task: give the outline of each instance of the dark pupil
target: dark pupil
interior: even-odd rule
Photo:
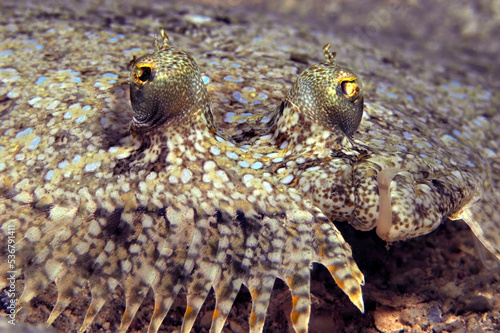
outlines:
[[[139,75],[138,79],[144,82],[148,80],[151,74],[151,68],[149,67],[142,67],[139,72],[140,76]]]

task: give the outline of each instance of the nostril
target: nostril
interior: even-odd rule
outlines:
[[[389,234],[392,227],[392,209],[391,202],[390,185],[394,177],[403,170],[396,168],[389,168],[383,170],[378,173],[377,178],[378,185],[379,189],[379,214],[377,222],[376,232],[379,237],[384,240],[390,241]]]

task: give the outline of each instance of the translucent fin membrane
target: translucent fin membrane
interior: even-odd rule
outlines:
[[[485,248],[495,256],[497,260],[500,260],[500,233],[498,233],[498,228],[500,221],[500,194],[490,187],[484,194],[482,198],[464,209],[453,216],[456,219],[462,218],[469,226]]]

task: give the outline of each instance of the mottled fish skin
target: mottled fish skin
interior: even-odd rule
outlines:
[[[136,59],[132,64],[130,90],[134,114],[129,133],[108,150],[91,151],[79,157],[80,163],[67,172],[56,171],[49,177],[29,177],[49,162],[38,158],[37,151],[30,151],[23,141],[11,138],[0,153],[5,163],[0,185],[2,195],[1,240],[8,238],[9,224],[23,237],[16,245],[19,255],[16,261],[18,276],[24,274],[25,285],[17,308],[24,312],[31,300],[53,282],[57,285],[58,300],[47,321],[49,326],[88,283],[92,299],[80,331],[86,330],[117,285],[124,288],[126,307],[119,330],[125,333],[150,287],[154,292],[155,308],[148,331],[156,333],[181,288],[187,291],[187,306],[181,332],[189,332],[210,289],[214,287],[216,300],[211,331],[220,333],[241,285],[247,285],[253,299],[249,325],[251,332],[262,332],[271,293],[276,277],[283,279],[290,288],[293,301],[291,320],[296,332],[307,332],[311,304],[309,288],[311,264],[316,261],[326,266],[337,283],[360,310],[364,310],[361,289],[364,279],[352,257],[351,250],[333,224],[320,210],[302,197],[297,190],[287,187],[263,167],[265,156],[250,149],[241,149],[223,137],[214,125],[207,92],[196,63],[186,52],[170,47],[166,33],[161,29],[161,36],[156,39],[154,52]],[[13,152],[26,154],[22,164],[12,157]],[[126,133],[117,122],[116,133]],[[8,270],[7,263],[1,262],[1,269]],[[46,156],[57,161],[59,156]]]
[[[282,182],[297,190],[318,205],[327,216],[336,221],[348,221],[358,230],[370,230],[376,227],[378,236],[389,242],[404,240],[429,233],[437,228],[441,222],[449,218],[455,219],[478,200],[483,192],[483,181],[470,165],[463,163],[452,168],[440,161],[454,157],[442,147],[435,152],[434,160],[403,151],[392,154],[388,148],[375,145],[362,137],[358,140],[353,140],[353,136],[359,125],[363,111],[364,92],[358,78],[351,70],[335,64],[335,53],[329,53],[330,44],[324,47],[325,62],[311,66],[302,73],[280,106],[270,117],[270,122],[261,123],[259,131],[265,135],[246,141],[245,131],[233,138],[242,144],[250,144],[265,151],[273,151],[276,159],[267,163],[265,167],[280,173]],[[377,126],[378,119],[367,117],[365,121]],[[391,128],[395,132],[405,132],[404,128]],[[397,145],[397,139],[385,145]],[[477,163],[482,165],[481,160],[477,159]],[[253,128],[246,131],[257,131]]]

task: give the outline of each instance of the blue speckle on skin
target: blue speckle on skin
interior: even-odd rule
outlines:
[[[47,78],[48,77],[43,76],[39,78],[38,78],[36,82],[34,82],[38,85],[43,83]]]
[[[218,65],[218,62],[216,61],[212,61],[207,64],[209,65]]]
[[[385,143],[385,141],[373,138],[371,139],[370,140],[370,141],[375,142],[381,143]]]
[[[406,99],[411,102],[414,102],[414,100],[413,96],[412,96],[408,94],[406,94]]]
[[[50,170],[46,173],[45,178],[48,182],[49,181],[53,178],[54,174],[54,171],[52,170]]]
[[[37,137],[31,141],[29,148],[30,150],[34,150],[38,145],[40,142],[40,137]]]
[[[68,164],[68,162],[66,161],[62,161],[64,162],[60,162],[58,165],[58,168],[61,169],[67,166]]]
[[[229,100],[226,98],[221,98],[220,101],[224,103],[227,103]]]
[[[405,131],[404,133],[403,131],[404,138],[407,140],[412,140],[413,136],[413,134]]]
[[[267,97],[267,95],[266,94],[261,92],[261,93],[258,94],[258,98],[262,99],[266,99]]]
[[[118,42],[118,38],[113,37],[108,39],[109,41],[115,43],[113,42]]]
[[[398,96],[396,94],[392,93],[389,93],[386,95],[390,98],[396,99]]]
[[[442,163],[440,160],[436,159],[434,159],[434,163],[435,162],[439,164],[443,164]]]
[[[226,152],[226,156],[232,159],[236,159],[234,160],[238,159],[238,155],[236,153],[232,152]]]
[[[267,115],[263,117],[260,122],[263,123],[267,123],[271,120],[271,116],[269,115]]]
[[[261,102],[257,100],[258,101],[254,101],[253,104],[261,104]]]
[[[86,111],[90,110],[90,106],[88,105],[85,106],[81,109],[85,111]]]
[[[94,87],[100,87],[101,85],[101,83],[100,82],[96,82],[95,84],[94,82]]]
[[[66,112],[63,116],[64,119],[70,119],[72,117],[72,113],[70,112]]]
[[[443,84],[440,86],[444,89],[448,90],[449,88],[449,86],[445,84]]]
[[[43,45],[37,45],[36,48],[36,50],[42,50],[44,48]]]
[[[19,138],[29,134],[33,132],[32,128],[26,128],[26,129],[16,134],[15,138]]]
[[[279,163],[283,161],[283,158],[279,157],[281,158],[276,158],[271,161],[274,163]]]
[[[225,141],[222,137],[218,136],[215,136],[216,140],[219,142],[224,142]]]
[[[454,131],[453,129],[453,133],[456,137],[460,137],[461,136],[461,132],[459,130],[455,129]]]
[[[80,160],[81,156],[79,155],[77,155],[73,158],[72,163],[76,163]]]
[[[489,122],[483,117],[481,116],[473,120],[474,123],[480,126],[482,126],[487,123]]]
[[[238,164],[239,165],[244,168],[248,168],[249,167],[249,163],[245,161],[239,161]]]
[[[238,78],[233,75],[228,75],[224,77],[225,82],[226,81],[233,82],[242,82],[245,80],[242,78]]]
[[[383,94],[381,93],[385,93],[385,88],[379,87],[377,88],[377,92]]]
[[[111,80],[107,83],[112,84],[116,83],[116,80]]]
[[[424,148],[423,145],[422,145],[419,143],[414,143],[415,146],[419,148]]]
[[[490,155],[492,156],[496,156],[497,155],[496,152],[489,148],[485,148],[484,150]]]
[[[103,77],[114,79],[117,79],[118,76],[116,74],[112,73],[107,73],[103,74]]]
[[[75,121],[78,123],[84,122],[86,120],[86,116],[82,115],[83,116],[78,117]]]
[[[32,105],[36,103],[42,99],[41,97],[36,97],[32,99],[27,102]]]
[[[73,77],[73,82],[77,83],[81,82],[81,78],[79,77],[75,77],[74,79]]]
[[[12,52],[10,49],[2,52],[0,52],[0,57],[4,57],[9,56],[13,53]]]
[[[137,52],[143,50],[139,48],[130,48],[132,49],[127,49],[123,51],[125,52]]]
[[[240,64],[238,63],[233,63],[233,66],[236,67],[240,67]]]
[[[258,162],[253,163],[251,167],[252,169],[256,170],[262,168],[263,164],[261,162],[257,161]]]
[[[241,116],[248,117],[252,116],[254,114],[250,113],[242,113]]]
[[[468,97],[469,96],[465,93],[459,94],[461,93],[450,92],[450,96],[456,98],[460,99],[464,99]]]
[[[404,150],[408,150],[408,148],[402,145],[396,144],[395,146],[399,148]]]
[[[414,125],[415,127],[415,123],[412,121],[406,118],[405,117],[404,121],[413,127]]]
[[[442,136],[443,139],[450,139],[456,141],[458,140],[454,137],[450,135],[446,135],[448,134]]]
[[[204,83],[204,84],[208,84],[210,82],[210,78],[208,76],[204,75],[203,74],[202,79]]]
[[[87,164],[85,167],[85,171],[90,172],[95,171],[96,169],[100,167],[101,163],[102,162],[94,162],[96,163]]]
[[[457,81],[451,81],[450,84],[454,86],[461,86],[461,83]]]
[[[37,40],[35,39],[29,39],[24,42],[28,43],[37,43]]]
[[[246,92],[254,92],[256,89],[253,87],[249,87],[247,86],[242,89],[242,90]]]
[[[253,41],[258,42],[262,41],[262,37],[256,36],[257,37],[253,37]]]
[[[429,158],[429,156],[425,154],[424,155],[423,153],[419,155],[424,158]]]
[[[229,112],[225,114],[224,121],[227,122],[232,122],[234,121],[233,117],[236,115],[232,112]]]
[[[479,99],[486,100],[490,100],[491,96],[491,92],[487,90],[486,90],[482,91],[483,92],[477,94],[477,96]]]
[[[473,162],[469,161],[467,161],[467,164],[472,167],[476,167],[476,166]]]

